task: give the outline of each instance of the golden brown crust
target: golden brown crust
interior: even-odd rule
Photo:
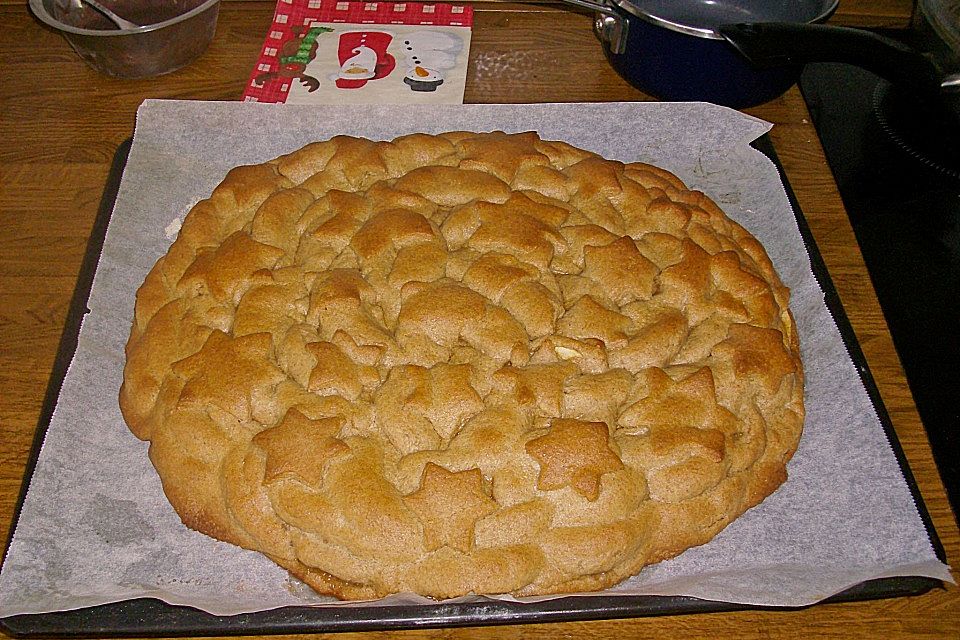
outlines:
[[[370,598],[407,590],[442,599],[470,592],[529,595],[605,588],[656,562],[706,541],[785,481],[785,464],[797,447],[803,420],[803,376],[788,294],[761,245],[701,193],[689,191],[674,175],[650,165],[612,162],[568,145],[524,134],[454,132],[438,136],[416,134],[385,143],[339,136],[258,166],[238,167],[187,216],[177,240],[139,289],[119,402],[132,433],[151,442],[150,455],[172,504],[187,525],[222,540],[261,551],[319,592],[343,598]]]

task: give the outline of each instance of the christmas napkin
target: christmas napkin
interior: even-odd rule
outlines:
[[[353,2],[333,0],[280,0],[258,61],[245,88],[244,101],[310,104],[461,104],[463,99],[472,24],[472,8],[441,3],[399,2]]]

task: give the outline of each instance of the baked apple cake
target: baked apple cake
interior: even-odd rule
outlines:
[[[530,595],[602,589],[710,538],[786,480],[785,464],[798,446],[804,416],[802,366],[788,295],[761,244],[702,193],[689,190],[672,173],[646,164],[617,162],[534,134],[452,132],[434,136],[414,133],[385,143],[342,135],[262,164],[237,167],[186,216],[178,237],[139,288],[119,404],[133,434],[150,442],[149,455],[172,505],[188,528],[263,553],[322,594],[357,600],[405,591],[440,599],[470,593]]]

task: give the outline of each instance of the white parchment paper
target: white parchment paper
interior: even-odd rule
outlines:
[[[784,189],[770,160],[747,145],[770,129],[770,124],[728,109],[704,104],[624,103],[588,104],[324,107],[147,100],[139,110],[135,136],[99,264],[77,350],[62,389],[0,578],[0,616],[69,609],[147,596],[224,615],[309,603],[344,606],[319,597],[264,557],[187,530],[167,502],[146,454],[147,446],[129,434],[118,409],[117,398],[136,289],[156,259],[166,251],[185,212],[218,184],[232,165],[264,161],[318,139],[346,133],[383,140],[414,131],[474,130],[537,131],[546,139],[559,139],[618,160],[653,162],[676,173],[691,187],[703,190],[763,242],[784,282],[792,289],[792,308],[798,323],[806,375],[806,425],[800,447],[788,468],[789,480],[759,506],[745,513],[710,543],[653,566],[609,591],[613,593],[680,595],[739,603],[794,606],[811,604],[868,579],[895,576],[928,576],[952,582],[949,568],[937,560],[896,460],[816,283]],[[385,602],[409,604],[418,598],[400,595]]]

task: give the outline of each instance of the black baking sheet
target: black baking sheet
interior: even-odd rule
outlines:
[[[177,636],[277,634],[467,626],[621,618],[765,608],[676,596],[603,596],[563,597],[534,603],[515,603],[490,600],[478,602],[404,606],[291,607],[231,616],[217,616],[189,607],[169,605],[156,599],[139,599],[63,612],[11,616],[0,620],[3,630],[16,637],[153,636]],[[88,311],[87,301],[130,146],[130,139],[118,147],[90,237],[42,409],[11,529],[11,539],[33,470],[65,376],[76,349],[81,320]],[[869,369],[813,237],[767,134],[752,144],[771,159],[777,167],[792,206],[816,276],[832,314],[891,445],[938,558],[946,563],[944,552]],[[923,577],[897,577],[866,581],[824,601],[839,602],[917,595],[943,585],[940,580]]]

